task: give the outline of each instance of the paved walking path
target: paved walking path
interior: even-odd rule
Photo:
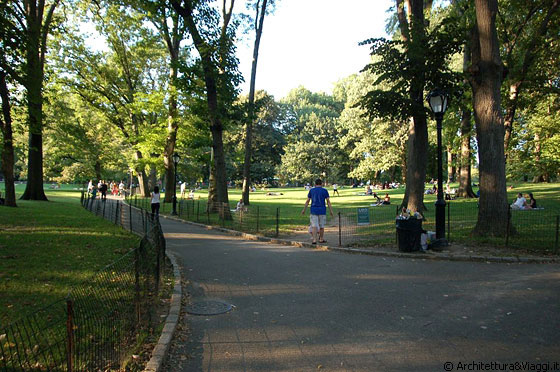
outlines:
[[[550,363],[548,370],[560,370],[560,364],[554,369],[554,362],[560,362],[560,264],[522,264],[453,262],[343,254],[245,240],[216,231],[161,218],[168,248],[180,261],[192,302],[215,298],[234,305],[234,310],[224,314],[211,316],[186,315],[175,338],[164,371],[430,371],[461,370],[460,362]],[[519,370],[532,370],[527,366]]]

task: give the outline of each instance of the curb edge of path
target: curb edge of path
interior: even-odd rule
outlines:
[[[166,254],[170,261],[173,267],[174,283],[169,312],[166,318],[162,332],[157,344],[154,348],[150,359],[143,371],[146,372],[157,372],[161,371],[163,363],[168,351],[176,329],[180,316],[182,294],[181,275],[178,264],[174,255],[166,250]]]
[[[207,225],[195,222],[183,220],[177,217],[161,216],[171,220],[204,228],[223,232],[249,240],[265,242],[302,248],[309,248],[315,250],[340,252],[344,253],[359,254],[397,258],[408,258],[426,260],[449,261],[500,263],[538,263],[542,264],[551,263],[560,263],[560,258],[552,257],[537,257],[515,256],[510,257],[498,256],[468,255],[456,255],[444,253],[433,254],[429,253],[414,253],[381,251],[375,251],[357,248],[352,248],[334,247],[323,245],[313,245],[309,243],[277,238],[266,237],[214,226]]]

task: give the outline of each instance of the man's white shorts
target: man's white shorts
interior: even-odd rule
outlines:
[[[320,228],[324,228],[326,221],[326,215],[317,215],[311,214],[310,217],[310,223],[312,227]]]

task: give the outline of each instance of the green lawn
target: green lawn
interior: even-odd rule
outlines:
[[[289,234],[295,230],[303,230],[308,224],[308,217],[300,214],[308,192],[303,188],[272,188],[267,191],[260,190],[250,194],[251,205],[241,222],[239,216],[229,221],[220,219],[218,214],[205,214],[207,190],[200,190],[195,193],[195,201],[185,203],[179,210],[183,218],[223,226],[254,233],[257,229],[257,219],[259,233],[266,235],[276,235],[276,213],[278,209],[279,231],[280,236]],[[391,205],[373,207],[374,199],[370,196],[357,195],[363,193],[363,188],[344,187],[340,190],[340,196],[332,196],[332,188],[327,187],[331,194],[331,200],[335,214],[341,212],[343,229],[343,245],[395,245],[395,218],[397,206],[401,203],[404,195],[404,188],[389,190],[378,190],[378,195],[382,198],[387,191],[391,198]],[[543,210],[533,211],[512,211],[512,223],[516,230],[516,234],[509,237],[508,246],[514,250],[521,250],[549,254],[553,253],[556,239],[556,220],[560,212],[560,183],[547,184],[515,183],[513,189],[508,190],[508,200],[512,202],[518,192],[527,193],[532,192]],[[450,222],[445,224],[450,240],[459,243],[479,245],[506,246],[505,238],[472,238],[471,233],[476,223],[478,211],[477,199],[457,199],[449,203],[445,213]],[[425,204],[428,209],[425,213],[424,230],[435,231],[435,195],[425,195]],[[362,227],[355,226],[356,207],[369,207],[371,225]],[[234,208],[241,195],[241,189],[229,189],[230,210]],[[136,204],[149,208],[149,199],[136,198]],[[171,212],[171,203],[162,205],[162,213]],[[267,195],[268,191],[278,195]],[[456,188],[458,184],[451,184]]]
[[[94,273],[137,246],[139,240],[136,236],[85,210],[80,204],[80,193],[74,189],[79,186],[67,185],[58,190],[49,190],[46,184],[45,189],[50,202],[36,202],[17,200],[18,208],[0,207],[0,327],[16,319],[24,314],[64,298],[71,287],[87,281]],[[18,185],[15,192],[20,195],[24,189],[24,185]]]

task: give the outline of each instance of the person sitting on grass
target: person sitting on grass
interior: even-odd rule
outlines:
[[[537,209],[537,203],[535,199],[534,198],[532,193],[529,193],[529,200],[528,207],[531,209]]]
[[[523,196],[522,193],[518,193],[517,198],[512,204],[511,207],[511,209],[517,210],[521,210],[528,209],[529,206],[528,205],[526,200]]]
[[[242,197],[237,204],[236,207],[235,212],[240,212],[244,210],[244,203]]]
[[[390,197],[388,193],[386,193],[386,194],[382,203],[382,204],[386,205],[390,205]]]

